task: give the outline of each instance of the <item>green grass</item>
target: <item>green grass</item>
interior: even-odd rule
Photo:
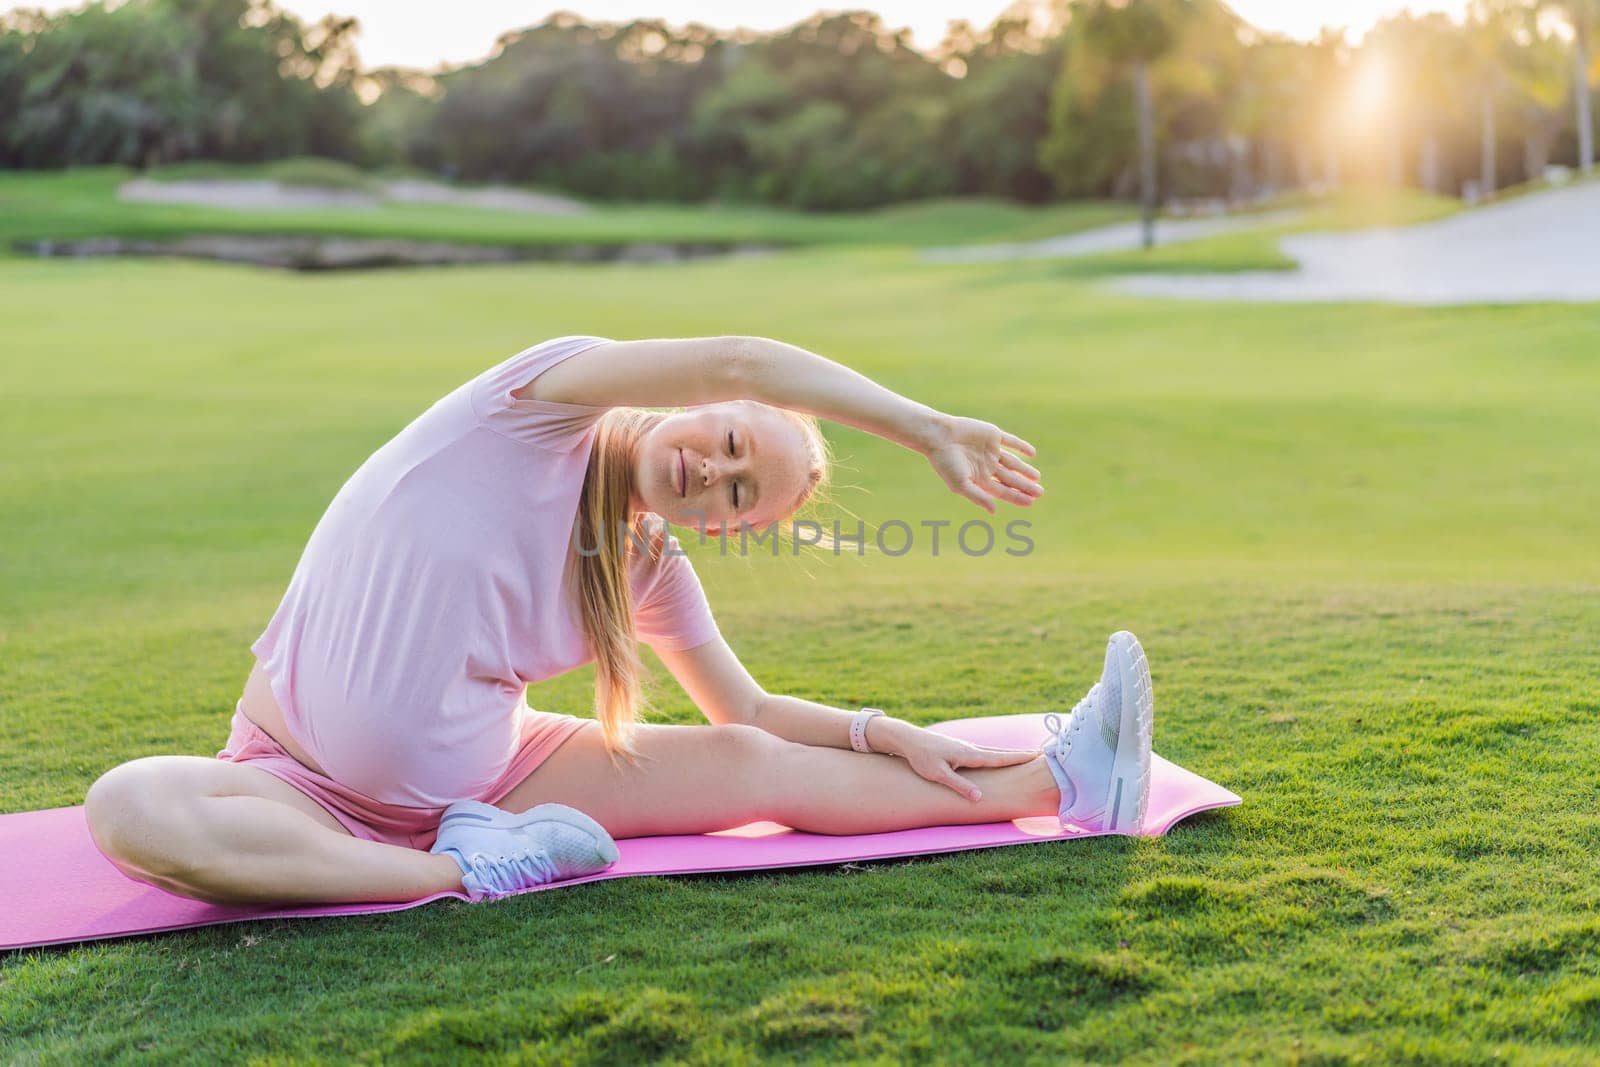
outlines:
[[[557,216],[449,205],[386,202],[365,210],[315,209],[236,211],[202,207],[118,201],[115,191],[135,173],[121,168],[87,168],[61,172],[0,172],[0,256],[8,255],[17,241],[97,237],[168,239],[195,233],[327,235],[410,238],[496,245],[532,245],[575,242],[684,241],[765,242],[788,245],[933,245],[968,241],[1026,239],[1060,234],[1133,217],[1126,205],[1092,202],[1027,207],[1005,201],[971,198],[923,202],[858,213],[810,214],[758,206],[632,204],[597,205],[585,215]],[[175,178],[295,178],[325,184],[331,174],[347,188],[372,180],[324,161],[289,161],[264,168],[198,162],[156,173]]]
[[[1600,829],[1595,780],[1600,683],[1600,442],[1591,401],[1600,384],[1594,308],[1225,307],[1139,300],[1016,264],[929,267],[894,249],[813,249],[760,260],[657,267],[521,267],[309,276],[181,263],[5,261],[0,273],[0,811],[75,803],[100,770],[139,754],[216,751],[260,633],[326,501],[360,461],[439,394],[534,339],[575,331],[620,337],[759,332],[828,353],[934,405],[997,420],[1037,443],[1049,493],[1033,511],[1031,557],[908,557],[696,560],[725,633],[767,687],[845,704],[874,703],[913,721],[1068,707],[1094,678],[1107,632],[1134,629],[1152,656],[1161,753],[1235,789],[1245,805],[1185,823],[1164,839],[1039,845],[817,871],[600,883],[483,906],[449,904],[386,917],[238,925],[117,943],[13,954],[0,961],[0,1062],[57,1063],[105,1059],[435,1062],[831,1061],[1416,1064],[1591,1063],[1600,1035]],[[976,518],[906,452],[842,430],[839,506],[873,522]],[[534,688],[534,706],[583,713],[590,679],[584,671]],[[659,721],[695,721],[684,697],[668,683],[656,689]]]

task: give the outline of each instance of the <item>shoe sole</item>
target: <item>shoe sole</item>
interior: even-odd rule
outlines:
[[[451,806],[455,809],[442,819],[439,828],[441,833],[446,826],[466,821],[481,823],[491,823],[502,828],[518,829],[540,822],[556,822],[587,832],[595,839],[597,856],[608,866],[616,862],[620,854],[609,833],[594,820],[582,812],[565,805],[550,803],[538,805],[520,814],[512,813],[482,802],[470,801]]]
[[[1141,833],[1148,805],[1153,731],[1153,694],[1146,656],[1137,639],[1126,630],[1112,634],[1108,646],[1116,649],[1121,679],[1122,702],[1117,751],[1114,759],[1111,787],[1107,798],[1108,828],[1111,832],[1136,835]],[[1131,738],[1135,744],[1124,743]]]

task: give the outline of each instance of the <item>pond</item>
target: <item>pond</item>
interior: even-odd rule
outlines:
[[[539,261],[583,263],[667,263],[714,256],[745,256],[767,254],[782,246],[751,242],[648,242],[493,245],[386,238],[309,236],[194,235],[168,240],[107,237],[17,242],[18,251],[43,257],[98,257],[119,256],[172,257],[240,263],[298,271],[318,271]]]

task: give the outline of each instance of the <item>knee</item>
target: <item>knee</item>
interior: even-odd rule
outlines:
[[[105,773],[92,784],[84,800],[85,816],[92,837],[100,851],[125,873],[176,874],[172,842],[178,837],[175,824],[182,818],[181,798],[175,794],[175,776],[162,766],[163,757],[152,757],[123,764]]]

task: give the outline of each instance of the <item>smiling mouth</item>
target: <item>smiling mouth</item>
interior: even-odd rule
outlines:
[[[679,476],[680,496],[686,497],[687,493],[687,479],[686,464],[682,448],[680,448],[678,470]]]

